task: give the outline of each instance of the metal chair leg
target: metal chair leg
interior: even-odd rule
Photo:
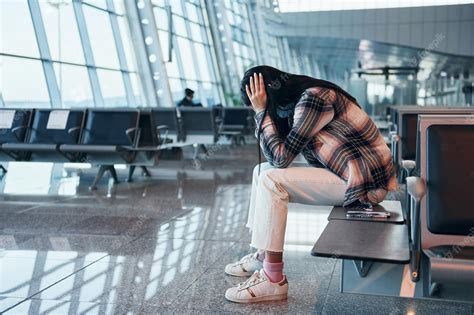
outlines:
[[[106,165],[100,165],[99,169],[94,180],[92,184],[89,188],[91,190],[97,190],[97,185],[98,183],[102,178],[106,170],[108,170],[108,166]]]
[[[133,180],[133,176],[136,166],[134,165],[130,165],[129,168],[129,172],[127,180],[127,182],[132,182]]]
[[[140,169],[141,167],[143,173],[145,177],[151,177],[151,173],[149,171],[146,166],[140,166]]]
[[[108,168],[109,171],[114,181],[114,185],[115,184],[119,183],[118,177],[115,169],[113,165],[110,165]]]

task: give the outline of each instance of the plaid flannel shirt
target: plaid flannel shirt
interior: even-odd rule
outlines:
[[[256,136],[258,132],[258,127],[263,119],[262,131],[260,144],[266,158],[271,165],[280,168],[287,168],[298,154],[301,152],[310,165],[317,167],[325,167],[343,179],[347,184],[344,207],[357,200],[367,202],[368,191],[382,188],[388,191],[397,189],[394,166],[390,151],[378,129],[368,115],[356,104],[339,92],[326,88],[314,87],[306,90],[296,105],[293,120],[293,125],[286,139],[280,139],[268,113],[264,118],[264,112],[257,113],[255,117],[257,125]]]

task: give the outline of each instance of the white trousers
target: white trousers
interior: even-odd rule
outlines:
[[[313,167],[305,163],[293,163],[287,168],[280,169],[274,168],[268,163],[262,163],[259,177],[258,172],[258,165],[254,168],[248,221],[246,226],[251,230],[252,234],[251,246],[258,249],[276,252],[283,252],[289,202],[313,205],[339,206],[343,204],[346,188],[346,182],[327,169]],[[382,201],[386,193],[376,197]]]

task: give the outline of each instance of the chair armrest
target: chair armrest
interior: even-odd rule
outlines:
[[[426,186],[424,180],[418,177],[410,176],[412,177],[407,177],[407,191],[411,199],[410,207],[411,227],[411,238],[415,247],[415,248],[419,249],[421,240],[420,236],[421,230],[420,224],[421,200],[426,193]]]
[[[400,139],[399,134],[398,136],[397,132],[393,131],[389,133],[389,137],[391,141],[393,141],[398,142]]]
[[[426,186],[424,180],[418,177],[410,176],[412,177],[407,177],[407,191],[411,199],[410,206],[410,211],[409,215],[411,219],[410,230],[410,246],[412,251],[410,265],[411,277],[412,281],[418,281],[421,262],[421,220],[420,216],[421,210],[421,200],[426,192]]]
[[[160,125],[156,127],[156,129],[158,141],[159,144],[164,143],[165,143],[168,136],[169,130],[169,126],[165,125]],[[164,135],[162,138],[161,134],[163,131],[164,129]]]
[[[164,129],[168,130],[169,128],[169,126],[167,125],[160,125],[156,127],[156,130],[164,130]]]
[[[426,186],[424,180],[418,177],[410,176],[412,177],[407,177],[407,190],[409,194],[415,201],[419,203],[423,196],[425,195],[426,191]]]
[[[66,131],[70,134],[74,133],[72,132],[76,132],[76,131],[81,129],[81,126],[75,126],[77,127],[73,127],[67,130],[69,131]]]
[[[401,168],[403,169],[405,173],[405,177],[413,176],[413,171],[415,170],[416,166],[416,162],[412,160],[402,160],[400,163]]]
[[[400,139],[399,135],[395,132],[391,132],[390,135],[391,149],[392,155],[395,165],[398,165],[398,147]]]
[[[402,160],[400,164],[402,168],[410,171],[413,170],[416,166],[416,162],[412,160]]]
[[[126,130],[125,132],[130,142],[133,147],[137,147],[138,143],[140,137],[141,129],[137,127],[133,127]],[[134,133],[134,137],[133,137],[129,134]]]
[[[11,130],[12,134],[16,137],[18,141],[22,141],[22,138],[21,140],[17,133],[18,131],[24,129],[28,129],[28,126],[24,125],[23,126],[19,126],[14,128]]]

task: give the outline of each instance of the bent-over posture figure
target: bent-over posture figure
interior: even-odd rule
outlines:
[[[255,253],[245,256],[239,261],[226,266],[225,273],[235,276],[251,276],[247,281],[227,290],[225,295],[228,300],[243,303],[287,299],[288,282],[283,272],[283,250],[289,201],[312,205],[349,206],[374,205],[384,200],[387,192],[397,189],[394,167],[389,149],[372,120],[360,107],[352,96],[335,84],[306,76],[289,74],[268,66],[259,66],[250,69],[245,73],[241,86],[244,103],[254,109],[257,127],[256,135],[268,163],[258,164],[254,171],[250,204],[247,226],[252,232],[251,246],[257,249]],[[308,163],[292,163],[296,156],[301,153]]]

